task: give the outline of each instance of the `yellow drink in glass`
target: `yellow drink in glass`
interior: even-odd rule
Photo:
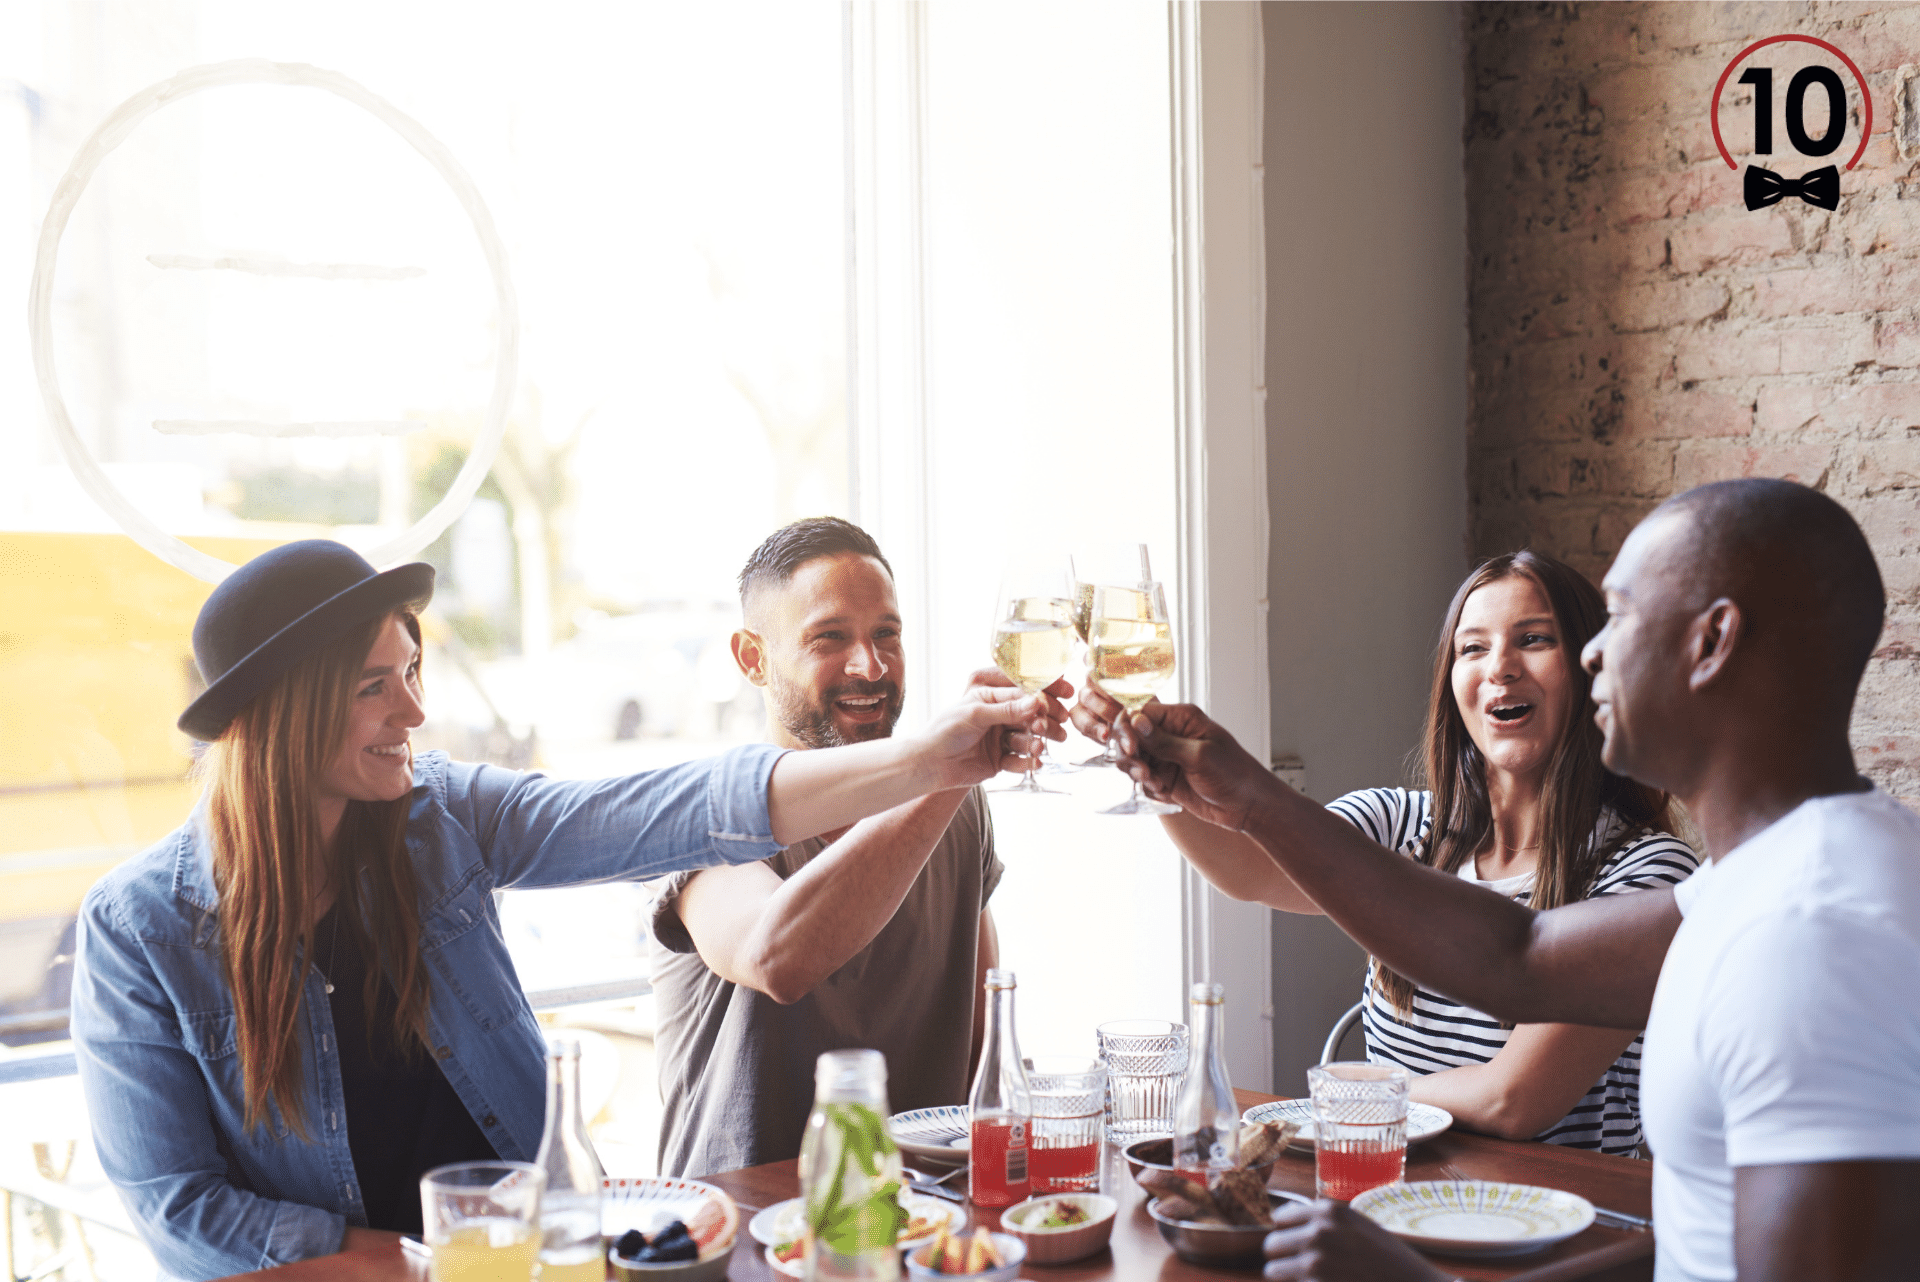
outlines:
[[[523,1221],[505,1218],[471,1220],[449,1228],[432,1242],[432,1282],[531,1282],[540,1243],[539,1233]]]

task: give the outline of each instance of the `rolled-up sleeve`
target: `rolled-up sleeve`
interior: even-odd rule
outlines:
[[[535,887],[653,878],[677,871],[758,861],[777,853],[766,797],[774,765],[785,749],[753,743],[704,760],[624,776],[594,780],[559,780],[482,765],[447,762],[445,802],[449,816],[474,836],[499,886]]]
[[[135,933],[117,920],[110,898],[97,888],[86,899],[80,916],[71,1008],[77,1062],[98,1156],[144,1240],[165,1272],[180,1279],[218,1278],[339,1251],[346,1225],[345,1217],[318,1207],[259,1196],[232,1184],[215,1130],[207,1085],[196,1058],[184,1047],[179,1021]]]

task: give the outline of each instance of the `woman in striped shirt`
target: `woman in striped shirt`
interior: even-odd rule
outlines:
[[[1667,796],[1604,770],[1580,652],[1606,619],[1603,597],[1580,573],[1550,556],[1524,551],[1488,560],[1455,592],[1436,651],[1424,746],[1427,791],[1371,789],[1342,796],[1329,808],[1381,845],[1543,909],[1586,898],[1679,882],[1698,866],[1695,852],[1665,831],[1671,824]],[[1415,1075],[1411,1098],[1445,1108],[1470,1129],[1510,1138],[1531,1138],[1613,1153],[1634,1153],[1640,1142],[1638,1099],[1640,1035],[1633,1031],[1554,1024],[1509,1026],[1423,989],[1374,961],[1367,972],[1365,1026],[1369,1059],[1404,1066]],[[1320,911],[1253,841],[1181,813],[1164,821],[1183,852],[1222,892],[1294,913]]]

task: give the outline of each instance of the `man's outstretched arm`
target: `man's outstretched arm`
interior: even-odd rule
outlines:
[[[935,793],[859,823],[784,882],[765,862],[713,868],[696,873],[683,887],[677,911],[704,963],[722,978],[759,991],[785,1005],[799,1000],[871,942],[891,919],[949,825],[967,790]]]
[[[1437,993],[1516,1023],[1560,1022],[1620,1028],[1644,1028],[1665,950],[1682,920],[1670,890],[1652,890],[1583,901],[1543,913],[1386,850],[1316,803],[1285,786],[1194,706],[1154,704],[1119,725],[1129,769],[1152,796],[1181,805],[1190,815],[1251,837],[1300,889],[1352,938],[1395,970]]]

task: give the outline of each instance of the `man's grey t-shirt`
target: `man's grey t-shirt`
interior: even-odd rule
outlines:
[[[718,976],[704,964],[677,912],[678,896],[693,873],[677,873],[654,884],[652,975],[658,1018],[656,1045],[664,1105],[659,1168],[665,1175],[700,1176],[796,1157],[813,1100],[815,1062],[823,1051],[863,1047],[882,1050],[888,1067],[888,1101],[893,1112],[966,1102],[974,1007],[979,919],[1001,875],[985,796],[977,787],[970,791],[895,914],[871,942],[806,996],[789,1006]],[[765,861],[784,881],[825,849],[826,843],[810,838]]]

